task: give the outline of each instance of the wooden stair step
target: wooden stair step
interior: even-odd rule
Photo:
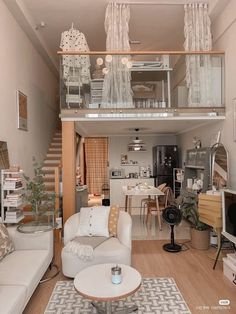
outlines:
[[[62,153],[62,149],[58,148],[50,148],[47,150],[51,153]]]
[[[62,142],[62,138],[53,138],[52,141],[52,143],[61,143]]]
[[[54,181],[52,182],[44,182],[44,184],[46,188],[50,187],[54,187],[55,186]]]
[[[62,147],[62,143],[56,143],[58,142],[54,143],[51,143],[51,146],[49,147],[53,148],[58,147]]]
[[[49,191],[55,191],[55,186],[54,185],[48,186],[50,185],[46,186],[46,189],[44,190]]]
[[[61,159],[61,154],[52,154],[50,153],[46,155],[46,159],[53,159],[51,158]]]
[[[47,170],[51,168],[51,169],[55,170],[53,169],[59,166],[59,163],[46,163],[44,162],[43,166],[44,170],[46,167]]]
[[[44,175],[44,180],[45,184],[47,182],[54,182],[55,181],[55,177],[54,176],[46,177]]]
[[[60,154],[59,156],[53,156],[55,155],[49,156],[47,155],[45,160],[43,161],[45,162],[49,161],[49,162],[53,161],[58,162],[60,162],[61,158]]]

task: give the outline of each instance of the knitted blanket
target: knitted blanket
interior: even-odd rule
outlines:
[[[93,258],[94,249],[104,242],[105,241],[109,239],[111,237],[98,237],[78,236],[80,237],[76,237],[67,243],[64,248],[65,250],[66,251],[78,256],[81,259],[85,261],[90,260],[94,259]]]

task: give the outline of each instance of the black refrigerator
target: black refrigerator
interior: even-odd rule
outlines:
[[[163,183],[165,183],[173,189],[173,168],[179,168],[178,147],[177,145],[158,145],[154,147],[153,148],[153,175],[155,179],[155,186],[157,186]]]

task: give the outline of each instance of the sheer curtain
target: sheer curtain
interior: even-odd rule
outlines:
[[[108,183],[108,138],[93,137],[95,138],[85,138],[85,152],[86,174],[86,184],[88,185],[88,189],[89,193],[96,194],[101,194],[103,185]]]
[[[195,55],[191,56],[186,56],[186,78],[187,86],[189,91],[188,96],[188,105],[193,107],[202,106],[208,106],[215,105],[211,85],[211,78],[212,74],[211,59],[209,55]],[[184,45],[185,51],[210,51],[212,47],[211,22],[208,13],[208,5],[201,3],[195,3],[191,4],[184,5],[185,14],[184,25],[185,42]]]
[[[131,83],[130,84],[131,77],[130,70],[127,66],[127,62],[130,58],[128,54],[127,56],[112,56],[111,62],[106,62],[107,73],[104,78],[102,101],[102,108],[125,108],[133,107]],[[107,35],[106,44],[106,51],[130,51],[129,38],[128,34],[129,30],[130,9],[128,5],[113,3],[109,3],[106,9],[105,20],[105,30]]]

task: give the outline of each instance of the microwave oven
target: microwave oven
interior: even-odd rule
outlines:
[[[124,169],[110,169],[110,178],[125,178],[125,173]]]

